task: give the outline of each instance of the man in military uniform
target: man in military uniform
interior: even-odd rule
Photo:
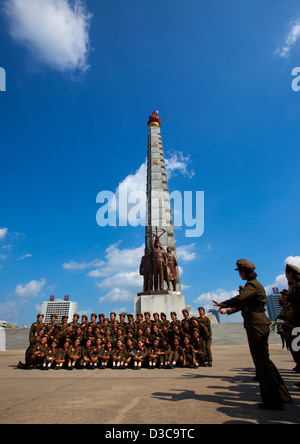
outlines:
[[[263,409],[274,410],[283,410],[283,404],[291,401],[291,397],[276,367],[270,359],[268,341],[270,330],[270,321],[265,314],[265,306],[267,301],[264,287],[257,281],[254,264],[247,260],[242,259],[237,261],[237,269],[241,279],[247,281],[245,286],[240,288],[239,295],[229,300],[220,303],[213,301],[214,305],[220,308],[220,314],[230,314],[241,310],[244,320],[244,326],[246,330],[250,349],[260,386],[262,401],[259,407]],[[226,307],[227,311],[222,310]]]

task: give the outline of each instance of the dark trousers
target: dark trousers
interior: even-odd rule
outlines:
[[[280,404],[291,401],[290,395],[274,363],[270,360],[269,353],[268,336],[269,338],[270,329],[268,325],[255,325],[251,324],[246,327],[250,351],[253,359],[260,385],[260,392],[263,403],[272,404]]]

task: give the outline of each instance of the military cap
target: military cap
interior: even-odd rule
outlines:
[[[143,314],[141,313],[137,313],[137,318],[138,316],[143,317]]]
[[[64,319],[68,319],[68,316],[62,316],[62,321]]]
[[[105,318],[105,315],[102,313],[101,313],[97,316],[100,318],[101,317]]]
[[[300,269],[294,265],[288,264],[286,266],[286,270],[289,272],[297,272],[295,273],[300,274]]]
[[[191,336],[190,335],[186,333],[185,335],[184,333],[184,337],[189,338],[187,339],[191,340]]]
[[[290,292],[286,289],[284,289],[284,290],[280,292],[280,294],[285,296]]]
[[[44,314],[41,314],[41,313],[37,315],[37,318],[41,317],[44,318]]]
[[[150,313],[151,312],[146,312],[145,311],[144,316],[149,315],[147,316],[151,316]]]
[[[97,318],[97,314],[93,313],[91,314],[91,318],[92,316],[96,318]]]
[[[153,318],[156,314],[159,318],[159,313],[158,312],[154,312],[156,313],[153,313]]]
[[[189,311],[187,309],[183,309],[182,312],[183,313],[188,313],[189,315]]]
[[[166,314],[163,312],[161,312],[160,315],[166,317]]]
[[[73,316],[74,319],[75,315],[78,319],[80,318],[79,314],[75,313]]]
[[[57,319],[57,315],[55,314],[51,314],[51,318],[54,317]]]
[[[127,318],[133,318],[133,315],[131,314],[127,314]]]
[[[111,312],[110,315],[114,314],[112,315],[116,316],[116,313],[115,312]]]
[[[234,270],[240,270],[245,268],[248,269],[254,270],[256,269],[255,265],[251,262],[245,259],[240,259],[236,262],[237,268]]]

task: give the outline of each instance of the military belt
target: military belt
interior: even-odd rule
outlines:
[[[243,310],[245,312],[252,312],[261,313],[265,313],[266,309],[263,307],[244,307]]]

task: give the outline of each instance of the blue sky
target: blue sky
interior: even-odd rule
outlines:
[[[300,2],[288,0],[261,1],[156,0],[104,1],[30,0],[2,0],[0,24],[0,64],[7,74],[7,91],[0,94],[1,140],[0,185],[0,318],[20,325],[33,323],[41,303],[53,293],[58,299],[67,294],[78,303],[80,313],[108,313],[112,310],[133,311],[133,297],[140,289],[140,279],[137,273],[144,237],[144,227],[101,228],[96,224],[97,194],[103,190],[115,191],[120,183],[130,178],[139,185],[147,152],[147,119],[153,110],[159,110],[164,148],[168,164],[170,191],[205,191],[205,231],[201,238],[186,238],[183,229],[175,232],[186,302],[196,308],[201,304],[210,309],[212,299],[224,300],[234,295],[241,282],[234,269],[237,258],[247,258],[256,264],[260,281],[268,290],[274,286],[285,288],[284,269],[286,261],[300,264],[299,243],[299,125],[300,93],[292,90],[292,69],[300,65]]]

